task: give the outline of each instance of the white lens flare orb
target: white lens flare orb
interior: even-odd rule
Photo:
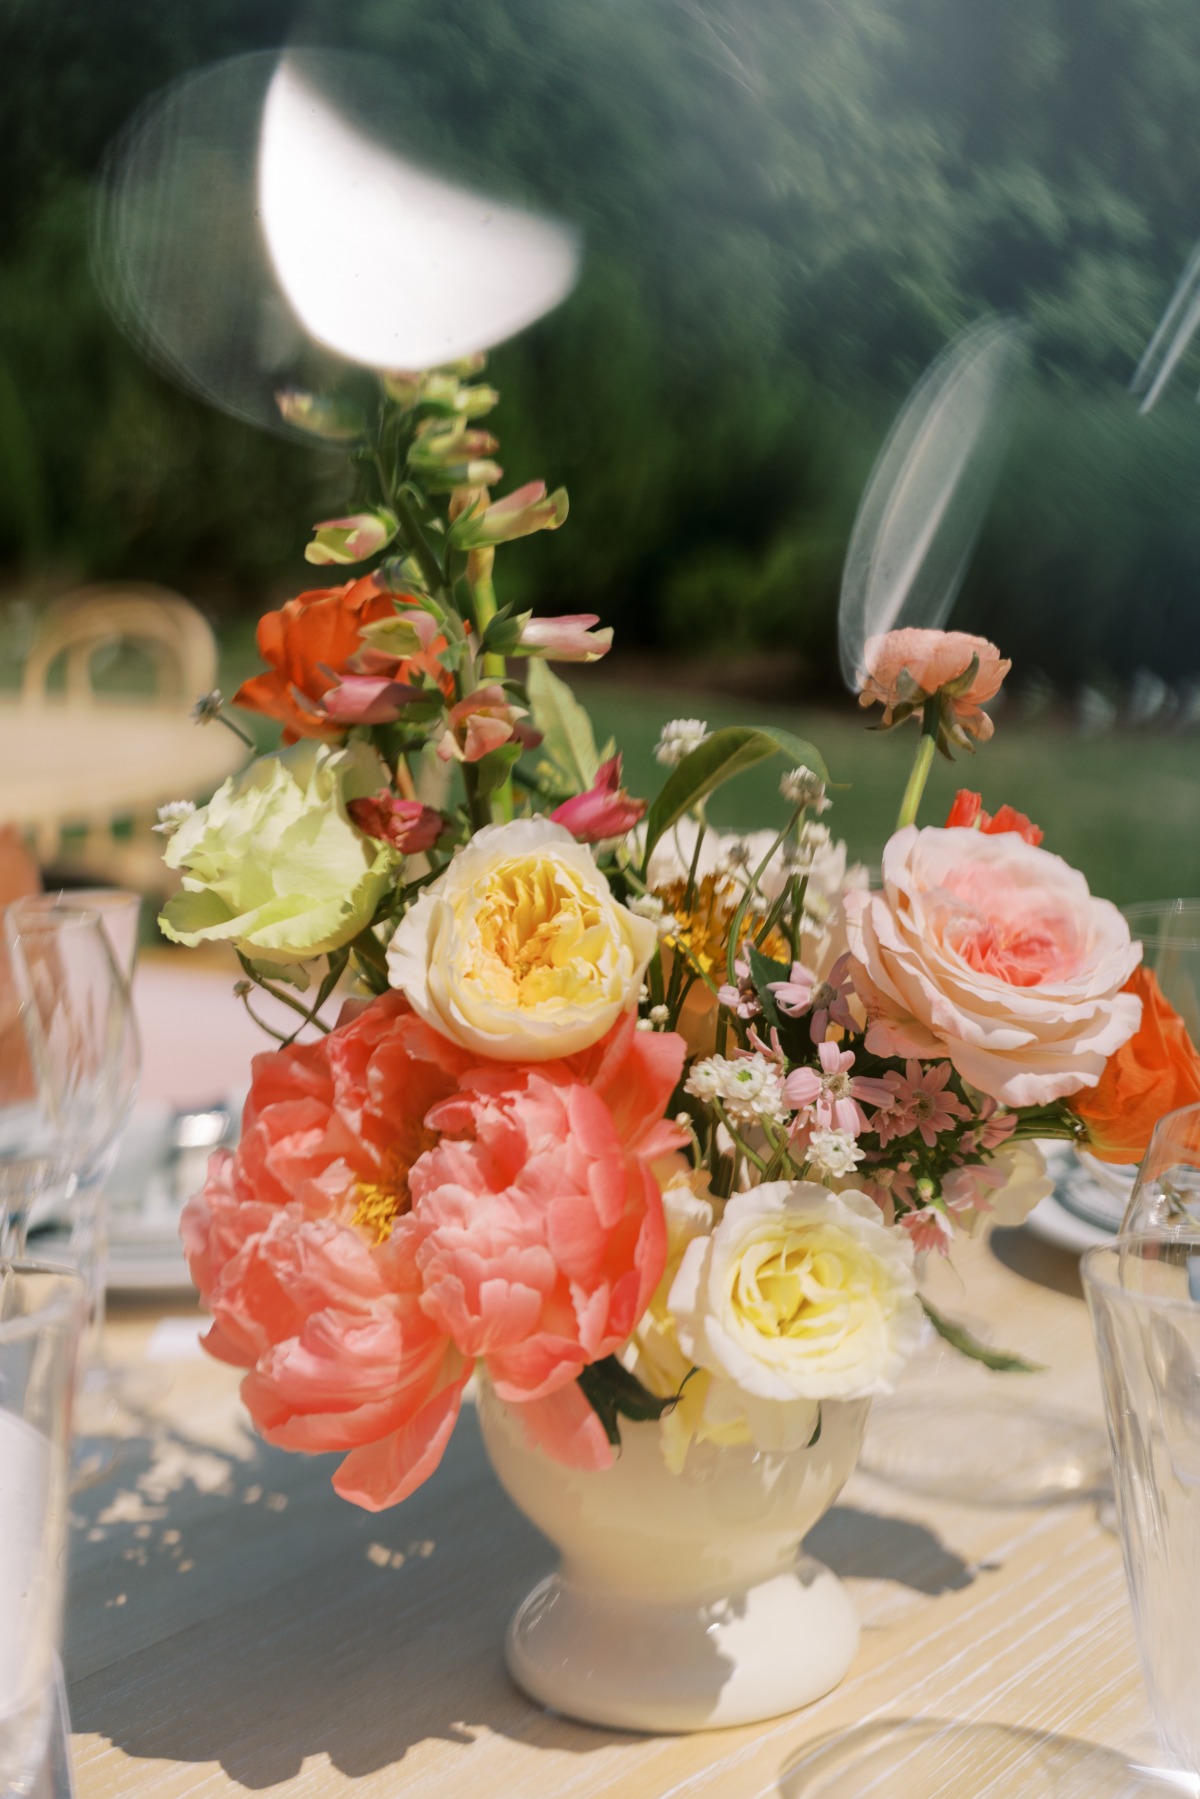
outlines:
[[[421,369],[452,361],[498,344],[557,306],[573,288],[579,268],[578,235],[569,227],[457,185],[375,143],[319,94],[292,58],[283,59],[267,90],[259,144],[258,191],[263,234],[278,282],[303,327],[318,343],[355,363],[378,369]]]

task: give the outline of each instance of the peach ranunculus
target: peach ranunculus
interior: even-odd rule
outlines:
[[[336,1490],[371,1510],[398,1502],[434,1469],[450,1433],[470,1366],[421,1306],[409,1183],[411,1166],[435,1139],[424,1122],[430,1107],[453,1091],[470,1058],[415,1017],[399,995],[385,995],[317,1043],[257,1056],[238,1149],[213,1155],[204,1189],[185,1207],[181,1232],[193,1278],[214,1320],[204,1344],[216,1357],[250,1369],[242,1393],[254,1422],[268,1441],[296,1450],[349,1452],[333,1477]]]
[[[1138,967],[1128,983],[1128,991],[1142,1000],[1142,1020],[1136,1032],[1111,1056],[1097,1085],[1075,1097],[1070,1106],[1087,1127],[1087,1149],[1101,1161],[1119,1164],[1136,1164],[1144,1155],[1157,1121],[1169,1112],[1200,1102],[1200,1057],[1181,1018],[1166,999],[1153,971]]]
[[[418,1256],[424,1287],[423,1305],[466,1358],[480,1358],[499,1397],[517,1408],[530,1436],[554,1457],[584,1466],[607,1467],[613,1456],[604,1431],[575,1381],[584,1366],[619,1351],[637,1325],[664,1271],[667,1241],[661,1195],[651,1164],[686,1141],[686,1134],[662,1116],[683,1067],[684,1043],[675,1034],[638,1032],[631,1012],[602,1043],[567,1060],[530,1065],[477,1065],[460,1079],[460,1094],[433,1107],[427,1122],[445,1135],[411,1172],[416,1217],[424,1234]]]
[[[945,727],[960,743],[971,737],[986,741],[993,733],[993,723],[980,707],[997,694],[1011,665],[988,640],[968,633],[933,629],[903,628],[868,638],[863,653],[863,665],[859,672],[860,707],[880,703],[884,708],[882,723],[887,728],[920,711],[929,699],[941,694]]]
[[[867,1049],[884,1056],[948,1057],[964,1081],[1008,1106],[1042,1105],[1099,1082],[1107,1059],[1135,1032],[1142,1012],[1137,995],[1121,991],[1141,956],[1117,907],[1091,895],[1083,876],[1055,856],[1016,835],[908,826],[895,833],[883,851],[882,892],[846,894],[846,924],[853,984],[868,1013]]]
[[[257,631],[258,650],[270,670],[245,681],[234,696],[234,705],[272,717],[283,723],[285,742],[302,737],[336,738],[345,734],[347,723],[325,715],[321,702],[364,647],[363,628],[395,617],[397,604],[404,601],[372,574],[333,588],[309,590],[261,617]],[[418,669],[428,673],[444,687],[449,677],[436,658],[446,641],[439,637],[423,652],[391,667],[393,678],[402,681]]]

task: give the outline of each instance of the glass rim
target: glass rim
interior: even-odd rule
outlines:
[[[1109,1242],[1095,1245],[1086,1251],[1080,1261],[1080,1274],[1084,1287],[1107,1297],[1114,1296],[1159,1312],[1185,1315],[1200,1319],[1200,1301],[1188,1297],[1150,1294],[1124,1284],[1118,1276],[1124,1260],[1123,1252],[1137,1245],[1194,1245],[1196,1254],[1200,1258],[1200,1233],[1194,1238],[1185,1236],[1171,1237],[1160,1231],[1119,1234]],[[1113,1265],[1117,1278],[1101,1270],[1104,1258],[1115,1257]]]
[[[58,896],[26,895],[4,907],[4,919],[9,932],[17,936],[34,934],[40,926],[44,927],[53,919],[56,929],[65,927],[73,929],[102,927],[103,921],[99,911],[87,906],[58,903]],[[42,904],[47,899],[50,903]]]
[[[49,1276],[62,1285],[62,1290],[53,1295],[35,1311],[9,1320],[0,1319],[0,1347],[17,1342],[43,1328],[61,1325],[72,1311],[77,1311],[86,1298],[86,1283],[79,1271],[61,1264],[47,1263],[25,1258],[0,1258],[0,1281],[8,1273],[27,1276]]]
[[[1140,941],[1157,947],[1200,948],[1200,898],[1185,897],[1156,901],[1142,901],[1120,908],[1122,915],[1130,926],[1132,935]],[[1165,921],[1173,916],[1194,920],[1186,934],[1165,929]],[[1138,929],[1138,922],[1141,918],[1162,922],[1159,929]]]

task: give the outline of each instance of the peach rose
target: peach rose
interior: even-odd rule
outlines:
[[[980,710],[982,703],[995,697],[1011,665],[988,640],[967,633],[929,629],[905,628],[867,638],[860,675],[859,706],[880,703],[884,708],[883,723],[886,727],[919,709],[933,694],[944,693],[946,704],[961,732],[984,741],[994,733],[991,719]],[[970,682],[962,685],[974,659],[979,663]]]
[[[883,892],[848,892],[845,903],[852,981],[868,1012],[867,1048],[881,1055],[948,1057],[964,1081],[1008,1106],[1040,1105],[1098,1083],[1108,1057],[1135,1032],[1141,1016],[1141,1001],[1122,990],[1141,954],[1117,908],[1091,895],[1083,877],[1058,857],[1011,833],[990,836],[974,830],[907,827],[892,836],[882,856]]]

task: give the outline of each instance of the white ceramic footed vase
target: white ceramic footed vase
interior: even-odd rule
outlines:
[[[825,1403],[817,1443],[783,1455],[693,1443],[682,1474],[670,1473],[661,1456],[658,1424],[621,1422],[622,1446],[614,1466],[599,1473],[566,1468],[527,1443],[520,1422],[482,1381],[477,1404],[484,1442],[499,1480],[515,1503],[561,1551],[561,1563],[521,1603],[509,1628],[505,1653],[511,1675],[531,1697],[563,1714],[601,1726],[657,1732],[680,1732],[763,1720],[810,1703],[832,1689],[846,1674],[857,1649],[859,1626],[850,1598],[836,1575],[799,1551],[800,1541],[828,1509],[856,1464],[870,1401]]]

